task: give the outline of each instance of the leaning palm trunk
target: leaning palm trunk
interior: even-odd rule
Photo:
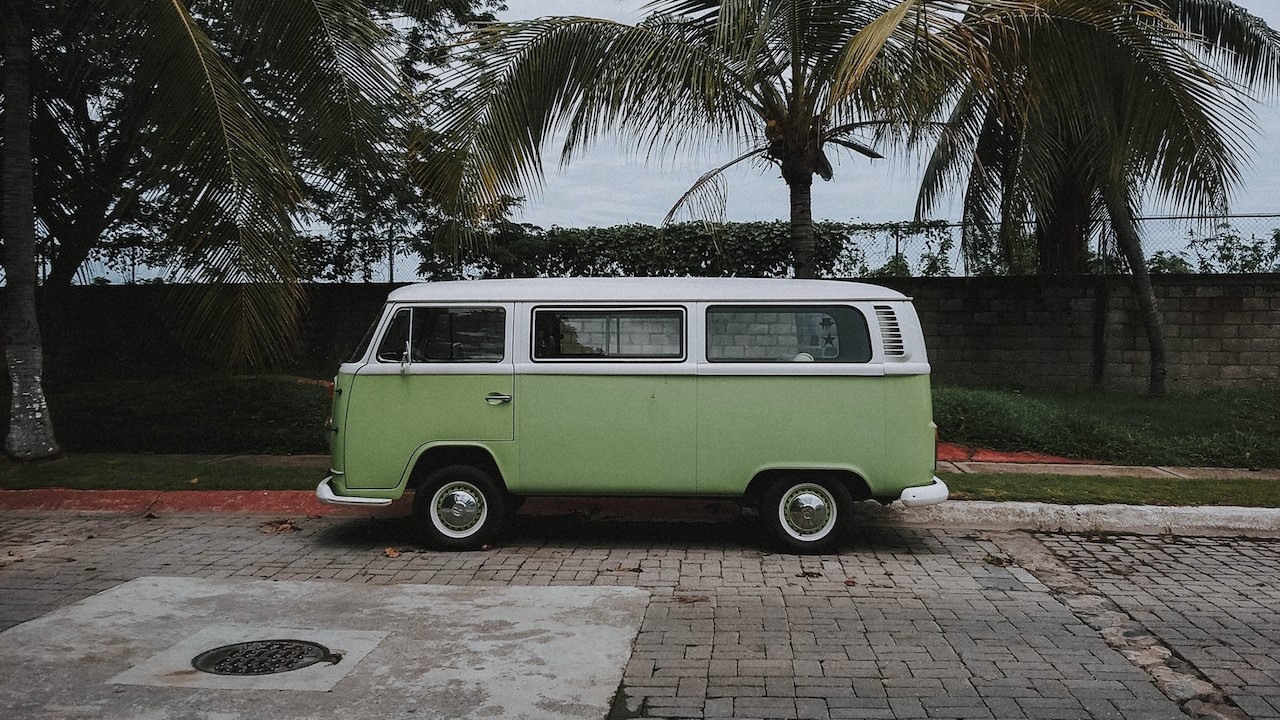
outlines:
[[[1112,184],[1104,189],[1103,194],[1112,226],[1117,242],[1131,269],[1135,294],[1148,342],[1150,363],[1149,393],[1153,395],[1165,394],[1165,380],[1167,373],[1163,327],[1149,273],[1146,267],[1140,239],[1131,209],[1119,188]]]
[[[4,0],[3,42],[4,74],[3,88],[6,105],[4,116],[3,177],[3,235],[7,309],[4,334],[5,352],[11,383],[10,427],[5,445],[7,454],[22,459],[39,459],[57,456],[60,450],[55,438],[42,386],[43,360],[35,298],[36,276],[31,144],[30,139],[30,68],[32,47],[31,32],[20,0]]]

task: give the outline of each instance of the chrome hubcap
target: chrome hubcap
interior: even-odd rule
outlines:
[[[435,515],[441,525],[455,532],[463,532],[475,526],[483,516],[484,502],[482,494],[470,484],[457,483],[446,486],[437,492],[435,506]]]
[[[829,528],[832,519],[834,503],[830,495],[820,486],[806,484],[792,488],[784,498],[780,506],[781,516],[794,535],[806,537],[822,533]]]

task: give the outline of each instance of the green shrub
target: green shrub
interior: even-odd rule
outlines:
[[[1280,467],[1280,446],[1272,441],[1280,432],[1280,390],[1217,391],[1161,397],[1107,393],[1034,393],[943,386],[934,389],[934,414],[942,440],[971,446],[1010,451],[1029,451],[1122,464],[1140,464],[1239,467]]]
[[[193,379],[158,378],[75,384],[46,388],[57,437],[66,452],[101,453],[299,454],[327,452],[321,427],[329,405],[326,388],[318,381],[285,376],[253,376]]]

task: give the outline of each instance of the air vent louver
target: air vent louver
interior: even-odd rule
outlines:
[[[875,310],[880,329],[885,355],[899,357],[906,355],[902,332],[895,313],[891,306],[877,305]]]

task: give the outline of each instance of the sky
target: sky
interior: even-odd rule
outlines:
[[[543,188],[531,190],[515,219],[541,226],[584,227],[631,223],[660,224],[670,208],[699,176],[744,152],[746,148],[716,147],[688,150],[678,158],[656,155],[648,160],[624,140],[604,141],[576,157],[568,167],[560,167],[558,145],[543,149],[547,173]],[[922,163],[920,158],[889,157],[873,161],[849,152],[832,158],[836,177],[829,183],[816,178],[813,187],[814,219],[853,222],[892,222],[912,219]],[[1280,100],[1272,98],[1255,106],[1260,133],[1252,139],[1255,152],[1232,199],[1231,210],[1235,214],[1280,213]],[[776,220],[788,218],[787,190],[775,167],[745,163],[728,172],[728,219],[732,221]],[[508,10],[499,19],[512,20],[554,15],[580,15],[634,22],[642,17],[643,0],[506,0]],[[1280,28],[1280,0],[1235,0],[1275,28]],[[960,215],[958,200],[941,203],[933,217],[954,220]],[[1159,207],[1147,207],[1148,214],[1159,214]]]

